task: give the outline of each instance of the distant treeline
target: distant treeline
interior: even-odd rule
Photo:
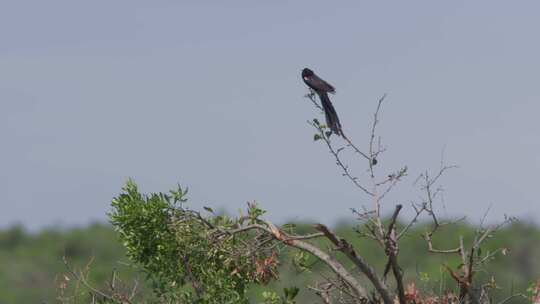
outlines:
[[[89,281],[96,287],[107,285],[112,272],[116,271],[119,278],[118,282],[129,285],[137,278],[140,283],[140,300],[151,296],[149,284],[145,284],[144,276],[126,259],[124,249],[111,227],[105,224],[93,224],[83,228],[63,229],[56,228],[44,229],[37,233],[29,233],[21,226],[15,226],[0,231],[0,303],[55,303],[66,268],[62,259],[64,255],[73,268],[89,267]],[[484,276],[493,277],[497,285],[505,292],[520,290],[524,292],[530,284],[540,278],[540,230],[536,225],[517,222],[502,229],[481,249],[485,252],[500,247],[507,249],[495,256]],[[458,265],[460,261],[441,255],[429,254],[421,234],[428,228],[423,224],[417,224],[402,242],[400,261],[404,268],[406,281],[412,282],[436,293],[451,285],[449,276],[441,266],[443,264]],[[349,240],[354,240],[353,244],[363,256],[379,268],[385,268],[385,255],[374,242],[361,237],[355,232],[354,225],[342,223],[335,227],[335,231]],[[292,256],[281,261],[280,273],[281,280],[270,284],[267,288],[279,288],[311,282],[318,279],[309,272],[301,272],[292,265]],[[439,248],[451,248],[456,246],[459,235],[464,235],[466,240],[472,238],[476,227],[462,223],[442,230],[433,243]],[[305,303],[314,298],[309,290],[302,289],[299,298],[299,303]],[[297,231],[311,231],[310,225],[297,224]],[[253,290],[254,295],[260,294],[259,290]]]

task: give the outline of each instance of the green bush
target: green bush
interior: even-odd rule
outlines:
[[[247,292],[250,283],[263,281],[257,272],[256,261],[267,257],[259,255],[245,254],[242,243],[246,241],[240,236],[228,234],[222,231],[233,227],[237,221],[225,216],[214,216],[204,220],[198,213],[184,208],[187,192],[180,187],[168,194],[163,193],[142,195],[133,181],[128,181],[121,194],[112,203],[113,210],[110,214],[111,221],[127,251],[127,256],[142,268],[151,282],[154,290],[158,297],[170,301],[178,301],[188,303],[248,303]]]

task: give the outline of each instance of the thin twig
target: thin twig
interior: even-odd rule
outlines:
[[[385,94],[379,99],[376,110],[373,117],[373,123],[372,125],[370,138],[369,145],[369,167],[372,179],[373,177],[374,179],[374,172],[373,168],[376,163],[376,161],[374,161],[375,151],[374,153],[373,147],[375,136],[376,127],[379,121],[378,116],[381,106],[387,95]]]
[[[315,122],[309,122],[313,127],[319,131],[319,135],[321,139],[325,142],[328,148],[330,153],[334,156],[336,163],[342,170],[343,174],[342,175],[347,177],[355,186],[370,196],[373,196],[373,193],[369,191],[363,186],[358,182],[358,178],[351,175],[348,166],[345,165],[341,159],[337,150],[335,150],[330,141],[319,124]]]
[[[64,255],[62,259],[66,268],[71,275],[79,282],[80,282],[93,293],[100,295],[100,296],[109,300],[114,300],[114,297],[103,292],[97,289],[90,285],[84,277],[84,276],[81,272],[81,275],[77,274],[69,265],[65,256]]]

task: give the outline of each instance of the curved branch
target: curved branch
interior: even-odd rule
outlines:
[[[329,229],[325,225],[319,224],[314,227],[326,235],[325,236],[338,248],[336,249],[340,251],[346,255],[371,282],[377,291],[381,296],[385,304],[393,304],[390,294],[386,286],[378,276],[373,268],[360,256],[356,252],[352,246],[344,239],[338,239],[336,235],[329,231]]]
[[[367,291],[341,263],[327,253],[315,246],[302,240],[305,239],[324,236],[323,232],[304,236],[289,236],[278,228],[273,224],[269,222],[262,222],[266,225],[257,224],[253,224],[231,231],[233,234],[255,229],[264,231],[268,233],[278,240],[285,244],[309,253],[313,255],[330,267],[335,273],[351,286],[357,297],[367,299],[368,295]]]

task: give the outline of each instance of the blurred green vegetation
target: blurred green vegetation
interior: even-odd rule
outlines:
[[[36,233],[29,233],[21,226],[16,226],[0,231],[0,303],[55,303],[59,285],[66,270],[61,257],[65,256],[73,268],[81,268],[91,261],[89,276],[90,283],[98,288],[106,286],[113,270],[117,270],[120,280],[129,285],[137,278],[140,282],[141,297],[149,293],[142,274],[132,267],[125,255],[125,250],[111,227],[106,224],[94,224],[81,228],[49,228]],[[529,285],[540,277],[540,229],[534,224],[516,222],[499,231],[482,246],[482,251],[486,252],[500,247],[509,248],[506,255],[498,254],[480,275],[487,279],[493,276],[500,288],[497,292],[501,298],[514,291],[525,291]],[[460,262],[455,258],[438,254],[427,254],[425,241],[419,236],[427,228],[426,224],[418,223],[401,242],[400,263],[404,269],[407,282],[415,281],[418,287],[437,293],[441,290],[452,288],[454,284],[441,265],[445,264],[455,268]],[[253,287],[251,291],[253,300],[258,298],[263,290],[273,289],[281,291],[285,287],[300,286],[299,303],[313,302],[313,293],[304,286],[322,278],[316,272],[318,263],[312,272],[307,271],[301,272],[292,265],[293,253],[286,252],[282,255],[280,271],[280,280],[263,287]],[[385,255],[373,241],[361,238],[354,232],[354,223],[342,223],[333,228],[339,235],[351,241],[360,253],[380,271],[384,267]],[[459,235],[463,235],[466,242],[473,237],[475,227],[465,223],[442,228],[434,239],[434,244],[439,248],[444,249],[456,247]],[[295,229],[299,232],[312,232],[311,225],[297,224]],[[308,263],[317,262],[312,259],[308,259]]]

